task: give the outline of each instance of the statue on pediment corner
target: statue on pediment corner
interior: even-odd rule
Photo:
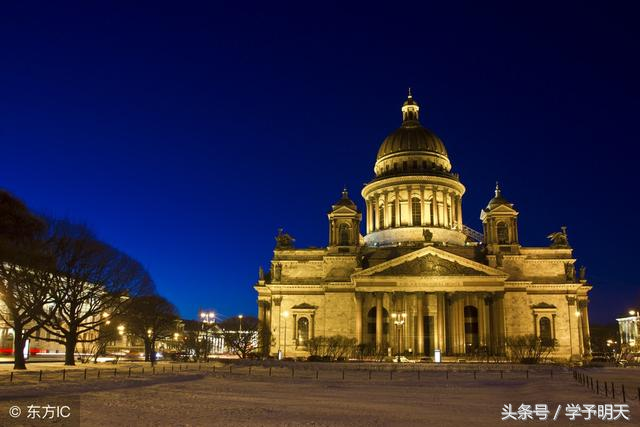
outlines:
[[[282,228],[278,228],[278,235],[275,237],[276,241],[276,249],[289,249],[294,247],[295,239],[289,234],[284,232]]]
[[[423,237],[425,242],[428,242],[426,243],[432,242],[433,237],[433,233],[427,228],[424,228],[423,233]]]
[[[582,280],[586,280],[586,268],[585,266],[581,266],[579,270],[579,279]]]
[[[572,248],[571,247],[568,241],[567,231],[566,233],[567,227],[562,225],[560,232],[554,232],[546,237],[551,240],[550,248],[555,248]]]

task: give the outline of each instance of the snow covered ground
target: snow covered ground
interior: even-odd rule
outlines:
[[[26,408],[30,404],[68,405],[75,416],[80,415],[81,426],[263,426],[472,426],[544,424],[536,419],[525,421],[501,421],[503,405],[510,404],[515,412],[522,404],[547,404],[552,418],[559,404],[563,408],[557,421],[546,421],[553,425],[640,425],[640,406],[637,400],[629,401],[631,421],[570,420],[565,414],[566,404],[609,404],[622,402],[593,393],[575,382],[570,371],[557,368],[552,379],[548,369],[532,369],[527,380],[525,371],[505,371],[501,380],[499,371],[474,373],[450,371],[448,380],[443,369],[422,371],[419,378],[416,370],[408,369],[391,374],[387,371],[373,371],[369,381],[369,371],[346,369],[343,381],[341,365],[327,365],[317,371],[312,365],[297,364],[292,379],[290,367],[274,368],[270,377],[267,367],[253,367],[250,376],[247,366],[234,368],[232,374],[220,367],[213,373],[212,367],[164,374],[126,377],[122,375],[81,380],[0,384],[0,425],[47,425],[42,420],[29,424],[26,419]],[[628,369],[596,369],[585,371],[596,378],[640,384],[640,370]],[[12,420],[8,415],[10,405],[22,408],[22,416]],[[59,418],[57,425],[79,425],[72,422],[61,423]]]

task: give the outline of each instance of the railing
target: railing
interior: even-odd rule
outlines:
[[[483,234],[463,224],[462,229],[462,233],[469,237],[470,238],[478,242],[482,242],[483,240]]]

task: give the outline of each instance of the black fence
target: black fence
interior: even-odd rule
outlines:
[[[598,395],[603,395],[614,400],[619,400],[625,403],[628,401],[636,401],[640,402],[640,384],[633,384],[622,382],[617,382],[604,380],[588,375],[586,372],[578,370],[573,370],[573,376],[574,380],[587,389]]]

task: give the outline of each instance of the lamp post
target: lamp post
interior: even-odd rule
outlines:
[[[205,352],[205,356],[208,358],[209,349],[213,350],[213,343],[210,336],[210,331],[211,325],[215,323],[215,311],[200,311],[200,317],[202,321],[202,329],[204,336],[206,347]]]
[[[395,312],[391,314],[393,321],[396,326],[397,350],[397,362],[400,363],[400,339],[402,328],[406,320],[406,312],[401,312],[397,313]]]
[[[238,315],[239,323],[239,333],[242,334],[242,323],[243,315],[241,314]]]
[[[283,357],[286,357],[287,337],[287,319],[289,315],[289,312],[284,310],[283,315],[285,319],[284,332],[284,340]]]

